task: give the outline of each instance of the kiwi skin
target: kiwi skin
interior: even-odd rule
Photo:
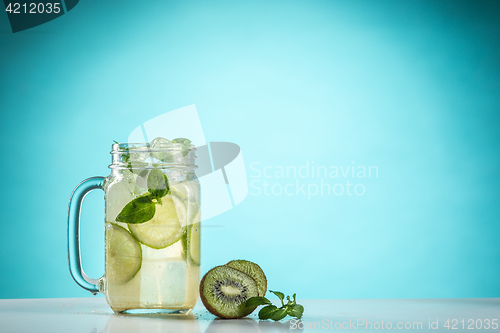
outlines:
[[[218,268],[223,266],[216,266],[206,273],[202,279],[199,285],[199,291],[200,297],[205,307],[208,311],[216,316],[217,316],[224,319],[237,319],[242,318],[252,313],[257,307],[258,306],[252,307],[248,307],[245,311],[241,316],[226,316],[220,313],[214,308],[210,305],[210,304],[206,299],[204,295],[204,285],[206,277],[208,276],[211,271]],[[248,276],[252,281],[254,279],[253,278],[247,274],[239,270],[229,267],[227,267],[233,269],[238,272]],[[226,267],[228,266],[222,265]]]
[[[266,293],[267,289],[267,279],[263,271],[259,265],[247,260],[232,260],[225,265],[241,271],[246,274],[253,278],[256,282],[258,287],[260,297],[264,297]],[[249,269],[245,269],[242,267],[247,267],[251,266],[258,274],[251,274]]]

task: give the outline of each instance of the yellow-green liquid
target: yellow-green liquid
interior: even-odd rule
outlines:
[[[130,280],[123,282],[117,282],[110,278],[106,278],[106,274],[113,269],[109,267],[112,261],[108,259],[112,250],[110,242],[108,240],[113,228],[106,227],[106,273],[102,285],[109,305],[116,312],[145,309],[186,310],[192,309],[198,300],[199,294],[200,266],[199,267],[200,247],[199,200],[193,199],[199,196],[199,188],[197,183],[187,181],[176,184],[171,184],[173,188],[183,189],[182,193],[176,192],[184,195],[187,212],[183,226],[183,234],[180,240],[169,246],[161,249],[155,249],[141,243],[142,260],[140,269]],[[127,203],[146,192],[140,189],[130,190],[130,184],[123,180],[110,183],[106,192],[106,224],[113,223],[120,226],[129,231],[129,224],[117,222],[116,217]],[[189,192],[198,191],[197,196]]]

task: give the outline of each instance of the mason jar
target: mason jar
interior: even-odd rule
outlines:
[[[68,246],[70,271],[77,284],[95,294],[102,292],[114,312],[160,312],[187,313],[194,307],[199,297],[200,263],[200,188],[195,172],[195,148],[186,139],[170,141],[158,138],[149,144],[114,144],[111,151],[112,157],[111,172],[108,177],[95,177],[85,180],[76,187],[70,199],[68,219]],[[105,275],[97,280],[86,277],[81,265],[79,242],[79,222],[81,206],[84,196],[93,189],[104,189],[105,207]]]

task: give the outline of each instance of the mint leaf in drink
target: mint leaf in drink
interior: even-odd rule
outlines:
[[[259,317],[259,319],[263,320],[270,319],[274,312],[278,309],[276,306],[272,305],[267,305],[269,306],[266,306],[260,310],[258,315]]]
[[[124,163],[129,163],[130,165],[130,152],[129,154],[128,149],[127,151],[126,149],[127,153],[123,153],[122,158]]]
[[[152,194],[151,195],[158,199],[168,194],[169,190],[169,185],[167,176],[159,169],[155,169],[150,170],[147,180],[148,191]]]
[[[304,310],[303,306],[299,304],[297,304],[290,306],[287,310],[287,314],[290,316],[295,317],[300,319],[302,316]]]
[[[177,138],[173,140],[172,139],[172,143],[176,143],[181,144],[182,148],[183,148],[182,153],[183,157],[187,156],[191,148],[191,140],[184,138]]]
[[[261,305],[271,304],[271,303],[267,298],[263,297],[252,297],[248,299],[245,304],[246,307],[253,307]]]
[[[178,143],[184,145],[189,145],[191,144],[191,140],[184,138],[177,138],[171,141],[174,143]]]
[[[130,159],[130,156],[129,149],[123,149],[124,151],[124,153],[122,153],[122,159],[124,163],[129,163]],[[113,140],[114,143],[120,145],[116,140]],[[129,164],[127,167],[128,168],[130,168]],[[121,149],[121,147],[118,148]]]
[[[155,204],[152,200],[153,198],[149,195],[145,196],[142,196],[134,199],[127,204],[118,215],[116,218],[116,222],[121,222],[134,224],[147,222],[152,219],[155,213]]]

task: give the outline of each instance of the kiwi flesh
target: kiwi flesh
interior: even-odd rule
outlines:
[[[241,271],[227,266],[217,266],[206,273],[200,283],[200,296],[203,303],[209,312],[219,317],[235,319],[244,317],[253,312],[256,307],[246,307],[245,303],[248,299],[259,295],[257,284],[253,278]]]
[[[234,268],[243,272],[251,277],[256,281],[258,288],[259,296],[263,297],[266,293],[267,287],[267,279],[263,271],[260,266],[250,261],[244,260],[234,260],[227,263],[226,266]]]

